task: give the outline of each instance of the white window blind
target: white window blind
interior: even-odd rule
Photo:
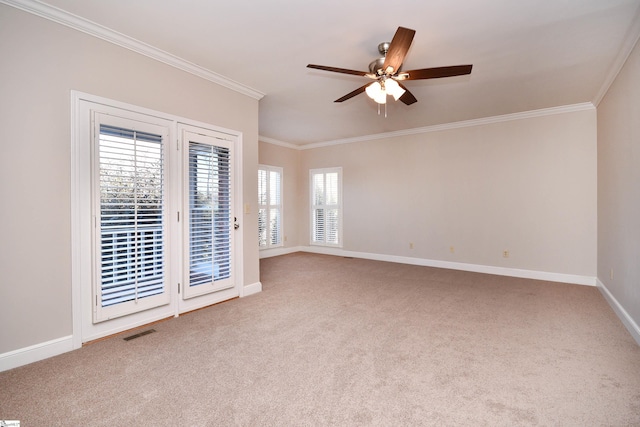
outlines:
[[[311,195],[311,243],[317,245],[338,246],[342,246],[342,226],[341,222],[342,212],[342,168],[331,168],[329,169],[316,169],[310,171]]]
[[[231,228],[232,224],[231,207],[230,152],[229,148],[196,142],[189,142],[189,283],[191,287],[207,284],[230,277],[231,273]]]
[[[164,293],[165,286],[164,187],[162,136],[138,131],[101,124],[99,130],[98,150],[99,176],[99,287],[99,301],[102,308],[126,302],[137,300]]]
[[[259,247],[263,249],[275,247],[283,245],[282,232],[282,168],[271,166],[260,165],[258,172],[258,223]]]

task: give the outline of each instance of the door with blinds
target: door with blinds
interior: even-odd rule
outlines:
[[[94,125],[93,164],[93,246],[93,273],[93,322],[97,323],[160,306],[170,303],[167,254],[168,230],[166,149],[169,131],[167,127],[113,116],[96,114]]]
[[[225,298],[237,296],[238,292],[235,287],[233,255],[234,251],[234,229],[238,227],[234,211],[234,176],[233,172],[234,156],[234,138],[223,133],[189,128],[182,128],[183,177],[183,213],[182,226],[185,242],[183,254],[182,304],[185,309],[196,296],[201,300],[209,298],[209,302],[213,303],[220,299],[220,294],[224,294]]]

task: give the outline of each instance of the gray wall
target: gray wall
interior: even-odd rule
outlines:
[[[596,274],[596,110],[591,109],[421,134],[310,149],[301,151],[298,193],[299,238],[302,245],[309,242],[308,169],[343,166],[344,206],[344,249],[350,251],[583,276],[594,278]],[[509,250],[509,258],[503,258],[503,250]]]
[[[640,324],[640,78],[640,46],[636,45],[623,68],[598,107],[598,278],[604,285],[632,320],[637,331]]]

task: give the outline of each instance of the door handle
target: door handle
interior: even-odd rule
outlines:
[[[237,222],[237,217],[234,217],[234,228],[235,230],[239,229],[240,225]]]

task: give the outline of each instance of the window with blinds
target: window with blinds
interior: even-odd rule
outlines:
[[[97,265],[99,305],[104,308],[128,302],[136,302],[165,292],[165,188],[163,146],[163,136],[104,124],[100,124],[98,143],[99,226],[97,240],[99,245]]]
[[[191,141],[189,145],[188,159],[189,179],[188,187],[189,209],[189,286],[194,287],[228,278],[231,274],[231,228],[232,224],[231,211],[230,148]]]
[[[281,246],[283,245],[282,216],[282,168],[271,166],[260,165],[258,171],[258,240],[260,249],[266,249]]]
[[[342,240],[342,168],[331,168],[329,169],[316,169],[310,171],[311,195],[311,244],[317,245],[336,246],[342,246]]]

